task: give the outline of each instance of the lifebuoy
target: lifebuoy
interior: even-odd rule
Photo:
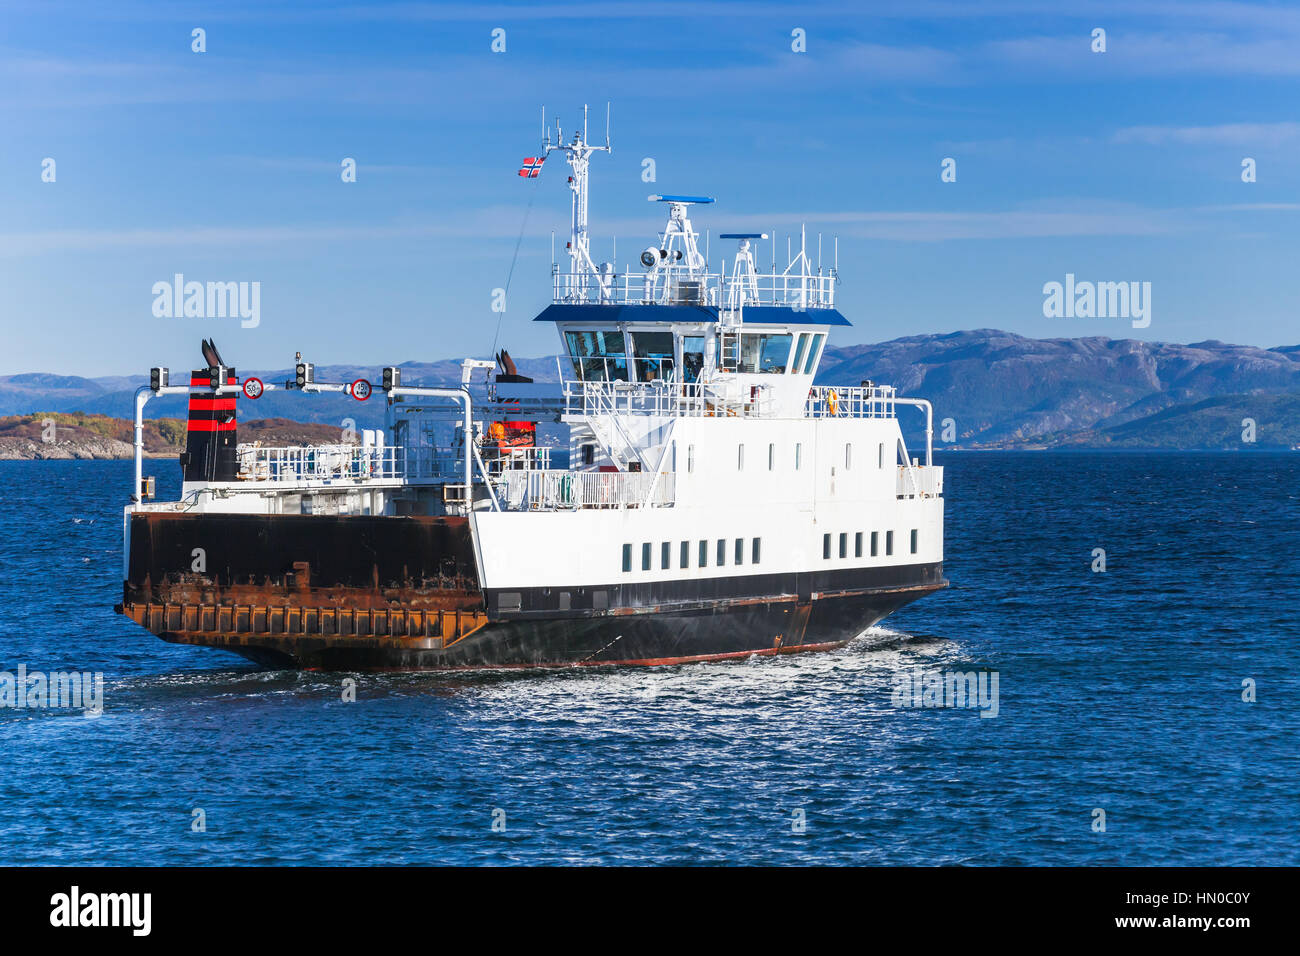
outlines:
[[[828,394],[828,408],[830,416],[837,416],[839,403],[837,391],[833,389],[831,389]]]

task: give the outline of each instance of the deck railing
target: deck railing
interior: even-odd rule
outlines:
[[[941,497],[943,493],[943,466],[899,465],[897,469],[897,481],[896,485],[898,498],[933,497]]]
[[[557,304],[662,305],[686,305],[734,308],[738,305],[758,307],[778,306],[811,309],[834,308],[835,274],[763,273],[738,279],[718,273],[698,273],[692,276],[684,270],[668,269],[655,272],[622,272],[599,277],[589,274],[553,271],[553,302]]]
[[[652,415],[670,417],[763,417],[771,413],[771,399],[765,385],[750,386],[731,395],[716,385],[701,383],[594,381],[567,380],[562,384],[566,414],[586,416]]]
[[[237,455],[239,480],[293,483],[353,479],[421,481],[463,478],[463,458],[449,451],[430,447],[370,446],[341,443],[336,444],[297,446],[263,446],[256,444],[239,445]],[[513,454],[494,462],[498,470],[511,467],[513,462],[521,462],[525,456]]]
[[[887,386],[813,386],[805,406],[805,418],[889,418],[895,416],[895,389]]]
[[[675,476],[671,473],[656,474],[649,472],[579,472],[563,470],[505,472],[497,482],[498,498],[504,511],[540,511],[590,509],[619,509],[644,507],[648,503],[650,507],[668,507],[675,503]]]

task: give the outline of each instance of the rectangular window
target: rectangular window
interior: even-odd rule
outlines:
[[[671,331],[639,331],[632,334],[632,351],[637,379],[642,382],[671,379],[673,371],[673,335]]]
[[[768,463],[769,471],[774,470],[775,456],[775,444],[769,444]]]
[[[661,569],[671,569],[671,542],[662,542],[661,547]]]
[[[682,541],[680,545],[680,567],[684,569],[689,567],[690,552],[689,543],[688,541]]]
[[[743,565],[744,557],[744,538],[736,538],[734,542],[734,564],[738,566]]]
[[[744,453],[745,447],[743,443],[738,445],[738,453],[737,457],[738,465],[738,470],[743,470],[744,466]]]
[[[918,529],[912,529],[910,539],[910,550],[912,554],[916,554],[918,550]]]
[[[726,543],[725,539],[717,539],[716,546],[716,564],[720,567],[725,566],[726,560]]]
[[[873,531],[871,534],[871,542],[870,553],[872,557],[878,556],[878,540],[879,536],[878,532]]]
[[[863,533],[858,531],[855,535],[855,557],[863,557]]]
[[[795,351],[790,370],[793,373],[799,373],[810,335],[802,333],[797,337]]]
[[[623,544],[622,561],[622,570],[629,573],[632,569],[632,545],[628,543]]]
[[[708,542],[705,540],[700,540],[698,544],[698,567],[703,568],[708,567]]]
[[[759,564],[761,556],[761,539],[755,536],[752,540],[751,564]]]
[[[840,533],[839,538],[839,558],[847,558],[847,533]]]
[[[831,556],[831,537],[830,533],[825,533],[823,536],[823,558],[828,560]]]
[[[787,333],[759,334],[746,333],[741,336],[741,344],[738,371],[746,374],[785,373],[790,355],[792,336]]]
[[[652,550],[651,543],[647,542],[642,544],[642,564],[643,570],[651,570],[651,564]]]
[[[816,333],[812,337],[803,372],[805,374],[812,374],[821,344],[824,337],[824,333]]]
[[[628,381],[628,373],[623,332],[601,330],[597,331],[570,331],[565,333],[569,353],[579,377],[586,380],[607,380]]]
[[[886,531],[886,555],[893,555],[893,530]]]
[[[589,443],[582,446],[582,455],[583,465],[590,466],[594,464],[594,460],[595,446]]]
[[[801,470],[801,455],[802,447],[801,443],[796,443],[795,450],[795,470]]]

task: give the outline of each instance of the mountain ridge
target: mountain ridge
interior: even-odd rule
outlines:
[[[1225,431],[1228,413],[1257,421],[1257,447],[1291,447],[1300,443],[1289,402],[1264,400],[1264,396],[1300,395],[1300,344],[1265,348],[1207,340],[1186,344],[1093,336],[1038,339],[988,328],[894,338],[885,342],[827,347],[816,379],[823,384],[855,384],[867,380],[895,386],[901,395],[928,399],[935,407],[936,447],[957,449],[1055,447],[1236,447],[1231,436],[1245,426]],[[147,381],[146,376],[79,377],[47,371],[0,377],[0,415],[24,415],[39,411],[78,412],[128,418],[133,414],[133,390]],[[382,423],[381,402],[357,402],[340,394],[310,397],[271,391],[256,402],[241,402],[242,419],[280,418],[336,424],[350,418],[361,428]],[[448,384],[460,381],[459,360],[401,362],[404,381],[410,384]],[[342,363],[316,366],[318,379],[337,381],[379,377],[380,368]],[[520,372],[541,381],[557,381],[556,356],[516,359]],[[186,401],[181,397],[151,401],[147,417],[184,417]],[[290,369],[244,370],[240,373],[279,383],[292,376]],[[903,422],[910,438],[920,433],[914,417]],[[1176,439],[1159,431],[1173,423]]]

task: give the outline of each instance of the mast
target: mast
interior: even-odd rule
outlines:
[[[560,124],[556,122],[556,143],[551,143],[548,130],[543,145],[545,157],[553,151],[563,151],[573,174],[569,178],[572,204],[571,235],[567,250],[571,261],[570,273],[565,279],[565,300],[585,300],[593,282],[599,288],[602,301],[609,296],[609,277],[603,276],[591,257],[588,227],[588,170],[590,156],[596,152],[611,152],[607,114],[606,145],[593,147],[588,140],[588,106],[584,104],[584,118],[581,131],[575,131],[572,142],[564,145]]]

